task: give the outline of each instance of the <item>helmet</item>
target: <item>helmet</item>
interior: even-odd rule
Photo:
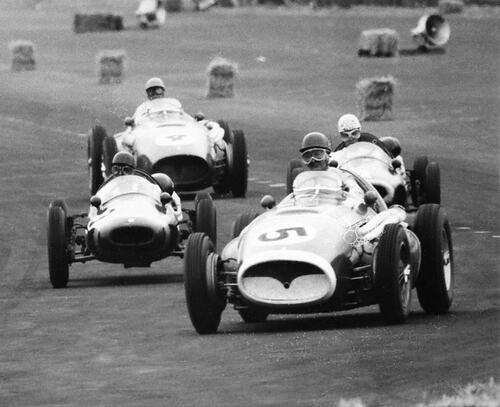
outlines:
[[[149,99],[154,99],[159,97],[163,97],[165,92],[165,87],[163,82],[160,78],[154,77],[148,80],[145,85],[145,90]]]
[[[120,175],[131,174],[133,169],[135,168],[135,160],[133,156],[128,152],[123,151],[115,154],[112,161],[112,166],[111,170],[114,175]]]
[[[163,173],[156,173],[152,174],[152,176],[157,182],[160,186],[163,191],[172,194],[174,190],[174,184],[171,178],[167,175]]]
[[[348,132],[352,130],[361,130],[361,125],[359,120],[355,115],[351,114],[346,114],[342,116],[341,116],[339,120],[338,121],[338,132],[340,133],[344,132]]]
[[[304,136],[300,150],[301,153],[307,150],[315,148],[321,149],[325,149],[329,153],[331,152],[331,148],[330,143],[327,137],[323,133],[317,132],[311,132]]]

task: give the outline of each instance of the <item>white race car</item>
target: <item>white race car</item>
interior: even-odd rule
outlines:
[[[417,157],[412,170],[406,169],[400,156],[400,151],[393,154],[387,149],[383,149],[379,145],[361,140],[331,154],[331,164],[356,173],[372,184],[377,190],[388,205],[400,205],[409,210],[414,210],[423,203],[433,203],[440,204],[441,200],[440,179],[440,168],[436,162],[429,162],[428,158],[424,156]],[[300,159],[292,159],[289,164],[287,172],[287,193],[291,192],[293,180],[297,174],[305,170],[305,166]]]
[[[194,233],[187,239],[185,257],[185,287],[188,310],[194,328],[201,334],[215,333],[227,302],[232,303],[245,322],[264,322],[269,314],[312,313],[337,311],[378,304],[386,323],[403,323],[409,314],[412,288],[416,287],[420,304],[425,311],[431,313],[443,313],[448,311],[452,301],[454,281],[452,240],[449,223],[442,208],[436,204],[422,204],[415,214],[410,215],[400,206],[387,207],[383,199],[370,183],[350,171],[332,168],[327,171],[309,171],[300,173],[295,179],[293,191],[276,206],[273,197],[265,196],[260,204],[268,210],[259,216],[255,210],[241,215],[233,226],[233,238],[218,255],[210,238],[202,233]]]
[[[172,199],[174,192],[161,182],[161,175],[153,177],[141,170],[135,170],[129,175],[116,176],[112,174],[90,200],[90,208],[88,213],[71,215],[65,202],[61,199],[51,202],[48,212],[48,255],[50,280],[54,288],[65,288],[69,277],[69,266],[73,263],[84,263],[94,259],[104,262],[122,264],[126,267],[149,267],[152,262],[171,256],[183,257],[184,251],[184,242],[188,235],[194,231],[207,233],[216,240],[216,212],[212,199],[207,192],[198,192],[193,210],[182,208]]]
[[[117,151],[128,151],[136,157],[137,168],[149,173],[165,173],[174,181],[176,191],[196,191],[212,186],[216,193],[232,193],[234,197],[245,197],[247,188],[249,162],[245,137],[243,130],[231,130],[225,121],[218,122],[194,118],[167,99],[154,101],[153,107],[134,119],[129,118],[125,120],[126,130],[112,136],[108,135],[102,126],[96,126],[91,129],[88,139],[88,162],[91,194],[94,194],[105,179],[110,173],[111,161]]]

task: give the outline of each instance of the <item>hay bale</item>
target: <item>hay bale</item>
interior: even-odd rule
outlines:
[[[445,14],[458,13],[462,13],[464,8],[464,4],[462,0],[439,0],[438,6],[439,10],[439,14],[443,15]]]
[[[382,57],[393,57],[399,55],[399,35],[397,31],[389,28],[384,28],[380,29],[376,29],[366,30],[361,33],[358,54],[359,56]]]
[[[19,71],[26,70],[28,71],[35,70],[36,64],[34,56],[34,45],[31,41],[25,40],[17,40],[9,43],[8,46],[12,54],[12,65],[11,69],[14,71]]]
[[[229,98],[234,96],[234,79],[237,74],[237,64],[222,57],[215,57],[210,63],[207,70],[209,77],[209,86],[207,97],[212,98],[218,97]]]
[[[178,12],[182,11],[183,5],[182,0],[165,0],[164,6],[167,12]]]
[[[394,91],[396,83],[395,79],[391,76],[385,76],[387,77],[373,78],[366,78],[361,80],[356,86],[358,97],[358,104],[361,120],[371,120],[375,121],[380,120],[392,120],[392,108]]]
[[[123,30],[124,27],[123,22],[123,18],[121,15],[105,14],[100,13],[96,14],[74,14],[73,28],[75,33],[93,32],[108,31],[116,31]]]
[[[118,83],[122,82],[125,69],[126,58],[126,54],[125,50],[101,50],[96,57],[99,82],[101,84]]]

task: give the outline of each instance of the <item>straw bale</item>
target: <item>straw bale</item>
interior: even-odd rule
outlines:
[[[76,33],[92,32],[109,31],[116,31],[123,30],[124,27],[123,22],[123,17],[120,15],[98,13],[96,14],[74,14],[73,28]]]
[[[31,41],[25,40],[16,40],[9,43],[9,48],[12,54],[12,70],[15,71],[30,70],[34,70],[36,66],[34,55],[34,45]]]
[[[439,14],[443,15],[446,14],[458,13],[462,13],[464,8],[464,2],[461,0],[439,0],[438,6],[439,10]]]
[[[397,31],[389,28],[382,28],[380,29],[376,29],[366,30],[361,33],[358,54],[359,56],[382,57],[393,57],[398,55],[399,51],[399,35]]]
[[[392,76],[385,76],[387,77],[371,78],[366,78],[359,81],[356,87],[358,98],[358,104],[361,120],[371,120],[375,121],[380,120],[392,120],[392,111],[393,99],[396,81]]]
[[[238,70],[237,64],[231,61],[221,57],[215,57],[210,63],[207,70],[209,77],[208,92],[207,97],[211,98],[220,97],[225,97],[229,98],[234,96],[234,80]]]
[[[126,65],[126,50],[101,50],[96,57],[98,74],[99,84],[119,83],[122,82]]]

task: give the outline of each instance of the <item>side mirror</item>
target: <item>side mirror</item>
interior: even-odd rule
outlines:
[[[261,204],[262,207],[268,210],[271,209],[276,206],[276,201],[274,197],[270,195],[265,195],[261,200],[260,204]]]
[[[130,126],[130,127],[134,126],[135,122],[133,118],[131,117],[126,117],[124,121],[125,126]]]
[[[101,204],[101,199],[97,196],[95,195],[90,198],[90,202],[91,206],[95,207],[95,208],[99,209],[99,208]]]
[[[204,113],[200,112],[199,112],[195,114],[194,117],[196,121],[201,121],[205,119],[205,117]]]
[[[378,198],[377,193],[374,191],[366,191],[364,195],[364,201],[367,206],[367,207],[371,207],[374,205]]]
[[[328,166],[330,167],[337,168],[339,164],[338,165],[338,161],[334,160],[336,159],[333,159],[333,158],[329,160]]]
[[[402,165],[400,160],[398,159],[393,159],[391,163],[392,167],[395,169],[397,169],[401,167],[401,165]]]
[[[160,200],[163,206],[171,202],[172,200],[172,195],[167,192],[162,192],[160,196]]]

